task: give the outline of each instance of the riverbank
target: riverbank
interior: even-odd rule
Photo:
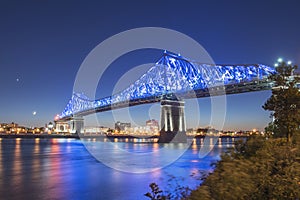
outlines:
[[[288,143],[285,139],[279,138],[277,139],[273,138],[269,139],[255,136],[257,137],[250,137],[245,143],[241,142],[236,143],[233,149],[228,153],[222,155],[221,160],[217,163],[213,173],[206,177],[203,183],[196,190],[192,191],[191,195],[188,199],[194,200],[199,199],[284,199],[300,199],[300,179],[300,142],[299,140],[294,143]]]
[[[124,138],[135,139],[133,138],[140,139],[158,139],[158,136],[144,136],[124,135],[80,135],[82,136],[74,135],[68,135],[50,134],[0,134],[0,138],[46,138],[44,139],[51,138],[71,138],[75,139],[86,138],[102,138],[115,139],[119,138],[120,139]],[[215,138],[246,138],[249,136],[226,136],[222,135],[224,136],[208,136],[206,137]],[[195,138],[199,139],[203,139],[207,136],[201,135],[193,137],[194,136],[188,136],[188,139],[192,139]]]
[[[95,135],[96,136],[89,135],[85,136],[71,135],[67,135],[49,134],[2,134],[4,135],[0,135],[0,138],[22,138],[26,139],[26,138],[30,139],[34,138],[49,139],[55,138],[76,139],[87,138],[85,139],[94,138],[106,138],[111,139],[120,138],[118,139],[125,138],[140,138],[138,137],[126,135],[122,136],[107,136],[103,135],[99,136]]]
[[[82,136],[74,135],[67,135],[49,134],[0,134],[0,138],[9,138],[13,139],[15,138],[30,139],[35,138],[48,139],[52,139],[57,138],[57,139],[61,138],[66,139],[102,139],[106,138],[112,141],[115,141],[115,139],[154,139],[152,140],[158,139],[158,136],[152,136],[148,137],[144,136],[122,135],[80,135]],[[247,138],[247,136],[226,136],[222,135],[224,136],[208,136],[206,137],[215,138],[227,138],[234,139]],[[188,139],[191,140],[195,138],[196,139],[203,139],[207,136],[201,135],[199,135],[194,137],[192,136],[188,136]]]
[[[1,136],[0,134],[0,138],[23,138],[27,139],[26,138],[30,139],[35,138],[43,138],[47,139],[56,138],[64,138],[68,139],[66,138],[80,139],[79,136],[75,135],[58,135],[42,134],[38,134],[40,135],[34,134],[25,134],[27,135],[23,134],[2,134]]]
[[[82,136],[74,135],[68,135],[48,134],[0,134],[0,138],[9,138],[13,139],[15,138],[30,139],[35,138],[48,139],[52,139],[57,138],[57,139],[61,138],[66,139],[100,139],[100,140],[105,138],[114,141],[117,139],[153,139],[153,141],[154,141],[158,140],[158,136],[152,136],[148,137],[144,136],[122,135],[80,135]],[[208,136],[206,137],[213,138],[225,138],[234,139],[247,138],[247,136],[226,136],[222,135],[224,136]],[[197,139],[203,139],[207,136],[202,135],[201,136],[197,136],[193,137],[194,136],[188,136],[188,140]]]

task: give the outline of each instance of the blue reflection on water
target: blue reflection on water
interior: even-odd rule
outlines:
[[[146,199],[143,194],[149,191],[149,185],[152,181],[158,183],[161,188],[167,190],[172,190],[166,186],[170,183],[169,179],[174,176],[181,185],[189,186],[194,188],[201,182],[191,175],[201,172],[208,172],[213,170],[211,164],[217,161],[220,157],[220,153],[232,145],[232,141],[225,138],[220,141],[208,155],[200,160],[198,156],[201,140],[195,140],[189,149],[174,163],[162,169],[148,173],[136,174],[121,172],[110,168],[93,158],[85,148],[80,140],[68,139],[0,139],[0,199],[126,199]],[[119,144],[129,152],[140,152],[155,151],[159,146],[155,143],[138,144],[129,142]],[[110,158],[111,154],[106,156]]]

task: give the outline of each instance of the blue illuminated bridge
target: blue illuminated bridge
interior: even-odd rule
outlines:
[[[165,126],[165,131],[177,129],[183,131],[185,130],[185,124],[176,123],[180,120],[183,120],[184,116],[183,111],[175,108],[185,106],[182,100],[192,98],[200,98],[217,95],[232,94],[256,91],[272,89],[272,82],[267,78],[272,74],[276,73],[275,68],[261,64],[241,64],[231,65],[209,64],[193,61],[178,55],[165,51],[163,55],[154,66],[153,66],[143,75],[137,80],[122,91],[107,97],[95,100],[91,100],[81,92],[73,93],[72,97],[63,111],[59,116],[57,121],[66,121],[71,120],[75,117],[82,117],[97,112],[101,112],[125,107],[157,102],[161,102],[162,106],[168,104],[173,109],[162,111],[170,114],[164,116],[162,113],[162,130]],[[179,120],[171,121],[174,119],[169,119],[169,115],[175,114]]]

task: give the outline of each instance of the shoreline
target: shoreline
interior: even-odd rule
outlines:
[[[157,136],[152,136],[148,137],[142,136],[122,135],[108,135],[110,136],[104,135],[88,135],[84,136],[72,135],[66,135],[46,134],[39,134],[34,135],[24,134],[0,134],[0,138],[19,138],[32,139],[36,138],[49,139],[55,138],[72,139],[91,138],[107,138],[111,139],[120,138],[130,138],[135,139],[133,138],[140,139],[154,139],[159,137]],[[224,136],[207,136],[207,137],[216,138],[246,138],[250,136],[226,136],[222,135]],[[206,136],[200,135],[202,136],[188,136],[188,139],[192,139],[194,138],[198,139],[205,138]]]
[[[79,139],[79,137],[75,135],[45,135],[47,134],[43,135],[33,135],[17,134],[12,134],[8,135],[4,134],[2,135],[0,135],[0,138],[5,138],[9,139],[12,138],[10,139],[19,138],[31,139],[38,138],[46,139],[57,138],[66,138],[66,139],[68,138]]]

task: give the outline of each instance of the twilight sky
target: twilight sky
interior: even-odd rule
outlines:
[[[114,34],[133,28],[154,26],[167,28],[182,32],[199,42],[207,51],[216,63],[258,63],[273,65],[279,56],[296,64],[300,64],[300,11],[300,2],[296,0],[282,1],[151,1],[66,1],[59,0],[28,1],[1,0],[0,6],[0,122],[16,122],[23,125],[32,126],[41,126],[52,120],[54,116],[62,111],[72,94],[74,80],[81,63],[91,50],[101,42]],[[227,96],[227,113],[224,129],[233,129],[237,130],[257,128],[262,130],[270,120],[269,114],[260,107],[270,95],[269,91],[258,92]],[[97,91],[100,97],[110,91],[113,85],[129,70],[136,65],[151,62],[156,62],[162,52],[145,50],[134,52],[122,57],[112,64],[101,81],[102,84],[107,85],[106,91]],[[142,125],[149,118],[159,118],[159,105],[149,105],[129,108],[135,124]],[[198,99],[201,113],[200,125],[205,126],[209,124],[210,110],[210,99]],[[113,126],[111,112],[98,114],[100,125]],[[188,127],[193,127],[198,125],[193,116],[193,109],[187,105],[186,110]],[[129,121],[120,114],[118,120]],[[32,115],[35,110],[37,115]]]

